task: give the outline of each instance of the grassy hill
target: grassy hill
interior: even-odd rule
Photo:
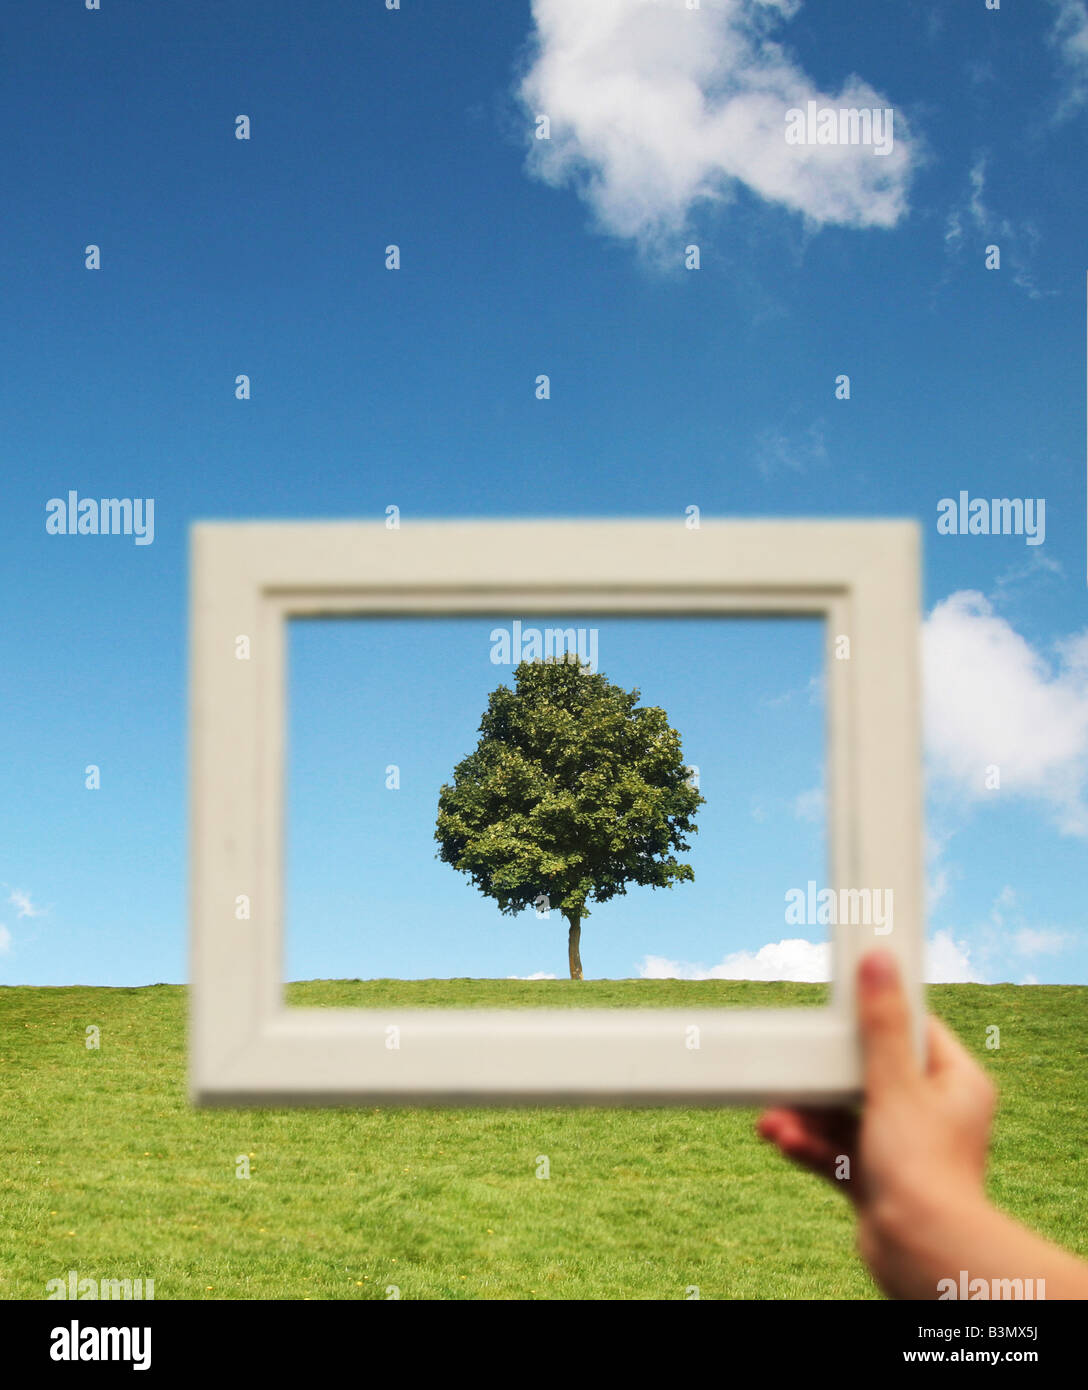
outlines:
[[[694,1285],[702,1298],[868,1298],[879,1296],[853,1250],[852,1223],[841,1195],[785,1163],[753,1134],[754,1110],[343,1110],[193,1111],[186,1096],[185,991],[181,986],[134,989],[0,987],[0,1297],[41,1299],[55,1277],[154,1278],[156,1298],[384,1298],[393,1284],[404,1298],[683,1299]],[[1001,1206],[1088,1257],[1088,987],[935,986],[929,1002],[994,1074],[1002,1094],[990,1189]],[[801,1006],[823,1002],[822,986],[735,982],[442,980],[438,981],[316,981],[289,986],[290,1002],[309,1005],[518,1006]],[[102,1030],[99,1051],[84,1047],[89,1024]],[[1000,1027],[1000,1050],[985,1050],[986,1028]],[[235,1177],[238,1156],[248,1155],[251,1177]],[[535,1176],[545,1154],[551,1176]]]

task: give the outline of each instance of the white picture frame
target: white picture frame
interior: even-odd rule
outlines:
[[[915,523],[895,520],[703,520],[696,529],[681,521],[576,520],[380,522],[211,522],[194,525],[191,537],[191,944],[190,1093],[200,1105],[371,1104],[587,1104],[600,1105],[839,1104],[858,1100],[862,1081],[853,985],[860,953],[879,945],[897,956],[913,1011],[916,1046],[922,1048],[923,860],[919,667],[919,535]],[[284,1002],[282,913],[286,622],[305,615],[460,615],[493,612],[562,614],[823,616],[826,634],[829,887],[893,891],[894,929],[840,923],[832,929],[833,983],[828,1007],[748,1011],[698,1008],[464,1010],[288,1008]]]

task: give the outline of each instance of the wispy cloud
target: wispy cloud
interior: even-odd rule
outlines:
[[[894,110],[894,146],[887,156],[875,156],[872,146],[787,144],[786,113],[813,100],[822,107],[885,109],[890,103],[858,76],[846,76],[838,92],[823,92],[777,39],[778,30],[800,9],[800,0],[708,0],[693,10],[681,0],[532,0],[531,56],[518,90],[531,124],[542,114],[550,120],[550,139],[539,139],[531,126],[529,170],[553,186],[573,185],[593,212],[600,229],[652,249],[685,227],[696,204],[727,201],[742,186],[763,200],[800,214],[810,226],[893,227],[906,213],[917,144],[900,110]]]
[[[1017,931],[1012,939],[1017,954],[1031,956],[1045,954],[1056,954],[1064,950],[1071,940],[1067,933],[1046,929],[1022,928]]]
[[[759,703],[766,708],[778,708],[790,705],[803,700],[809,705],[817,705],[825,699],[826,691],[826,677],[822,671],[809,678],[803,687],[789,689],[778,695],[766,697]]]
[[[1001,274],[1005,270],[1011,271],[1012,282],[1034,300],[1054,295],[1058,291],[1041,289],[1035,281],[1032,262],[1041,239],[1038,229],[1030,220],[1015,223],[1007,217],[996,214],[987,202],[988,155],[978,154],[970,170],[962,198],[950,211],[946,219],[944,241],[949,255],[958,259],[969,245],[973,254],[981,260],[985,246],[995,245],[999,247],[1002,268],[989,273]]]
[[[1010,885],[1005,885],[995,898],[991,908],[989,924],[990,941],[987,948],[990,952],[1028,956],[1059,954],[1070,944],[1071,938],[1068,933],[1047,927],[1041,928],[1026,925],[1015,891]]]
[[[951,881],[956,873],[955,868],[948,863],[946,858],[949,845],[955,833],[955,829],[941,828],[934,828],[931,817],[931,823],[926,832],[926,859],[927,871],[926,894],[927,909],[931,914],[947,894]]]
[[[765,478],[772,478],[786,473],[805,474],[813,467],[826,463],[828,455],[825,443],[822,422],[817,421],[804,430],[789,432],[777,426],[766,427],[755,436],[753,454],[760,474]]]
[[[7,891],[7,904],[14,908],[16,920],[37,918],[45,915],[45,909],[35,905],[29,893],[21,889],[16,889],[5,883],[0,883],[0,889]],[[0,923],[0,955],[5,955],[10,952],[13,941],[12,933],[6,924]]]
[[[1064,80],[1055,119],[1061,121],[1075,114],[1088,101],[1088,5],[1085,0],[1049,0],[1057,12],[1049,36],[1049,44],[1056,51]]]
[[[1021,972],[1025,963],[1062,954],[1076,943],[1075,933],[1047,925],[1032,924],[1022,907],[1017,893],[1011,885],[1005,883],[995,895],[984,918],[965,924],[966,932],[961,936],[962,928],[937,930],[929,943],[929,981],[987,983],[994,979],[1006,980]],[[1021,978],[1021,983],[1040,983],[1035,973]]]
[[[803,791],[794,798],[792,810],[796,818],[807,823],[819,824],[825,819],[826,811],[826,797],[823,787],[818,786]]]
[[[8,903],[15,907],[17,918],[32,918],[44,915],[45,910],[34,905],[29,894],[21,890],[13,889],[9,892]]]
[[[1047,555],[1042,547],[1030,547],[1026,552],[1023,559],[1011,565],[994,579],[995,596],[1005,597],[1004,592],[1027,581],[1064,576],[1063,565],[1056,559]]]

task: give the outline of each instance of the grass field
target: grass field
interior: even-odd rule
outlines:
[[[384,1298],[393,1284],[403,1298],[520,1299],[683,1299],[694,1285],[702,1298],[870,1298],[880,1296],[853,1251],[852,1221],[838,1192],[789,1166],[753,1135],[753,1110],[348,1110],[194,1111],[186,1098],[185,989],[155,985],[139,989],[5,987],[0,997],[0,1297],[42,1299],[52,1277],[154,1278],[156,1298]],[[1001,1207],[1088,1256],[1088,988],[958,985],[931,988],[930,1003],[996,1077],[1002,1096],[990,1190]],[[290,1002],[316,1005],[551,1006],[801,1005],[822,1003],[823,988],[813,985],[662,981],[318,981],[289,986]],[[99,1051],[84,1046],[88,1024],[102,1030]],[[984,1049],[989,1025],[1000,1027],[1000,1050]],[[251,1178],[236,1178],[236,1158],[248,1155]],[[540,1155],[548,1156],[550,1177],[536,1177]]]

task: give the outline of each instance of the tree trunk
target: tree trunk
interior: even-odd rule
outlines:
[[[570,976],[571,980],[583,980],[583,973],[580,952],[580,915],[568,914],[567,919],[569,924],[568,947],[568,952]]]

